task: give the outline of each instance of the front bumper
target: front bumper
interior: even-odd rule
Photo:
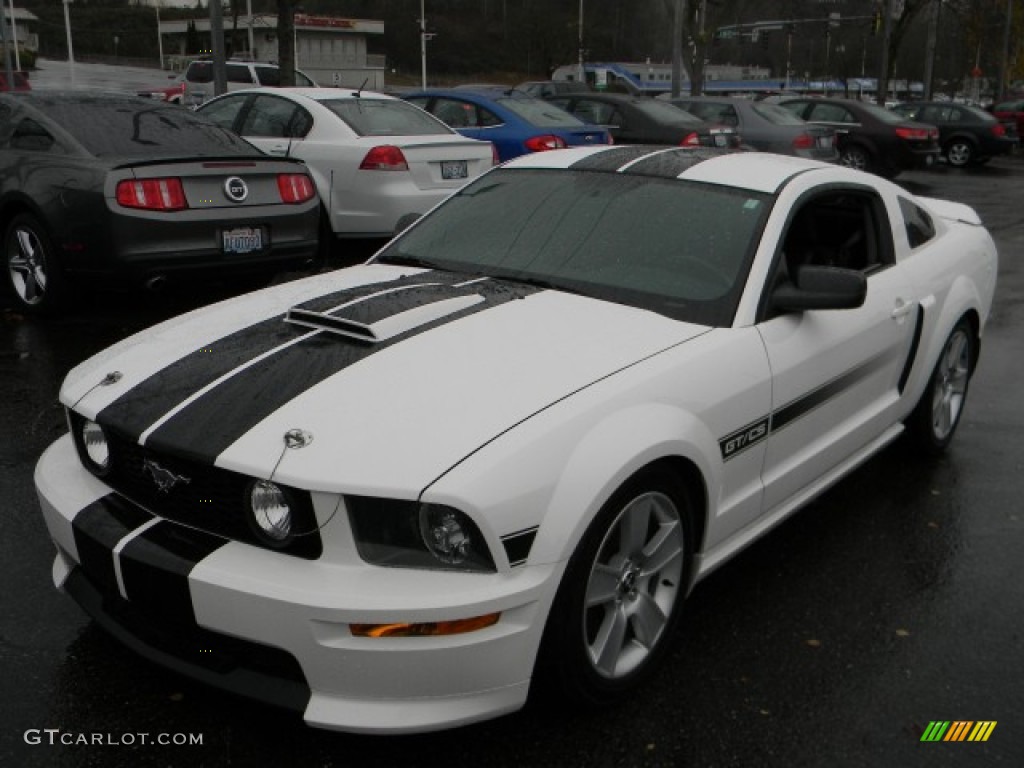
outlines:
[[[455,726],[512,712],[524,705],[544,623],[562,566],[527,566],[508,573],[482,575],[374,567],[359,561],[343,520],[324,535],[331,541],[320,560],[305,560],[213,536],[157,517],[114,494],[81,466],[69,436],[51,445],[37,464],[35,480],[47,528],[57,547],[53,579],[104,627],[148,658],[204,682],[251,697],[302,711],[309,725],[356,732],[415,732]],[[353,636],[349,626],[354,623],[427,622],[466,618],[500,611],[500,621],[485,629],[449,636],[376,638]]]

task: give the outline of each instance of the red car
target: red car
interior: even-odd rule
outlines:
[[[9,87],[7,76],[7,72],[0,68],[0,91],[30,91],[31,87],[29,83],[28,76],[22,71],[14,71],[13,76],[14,88]]]
[[[1003,121],[1012,121],[1016,123],[1018,136],[1024,137],[1024,100],[1018,99],[1019,100],[1003,102],[995,105],[991,110],[995,117]]]
[[[137,95],[141,97],[154,99],[181,105],[184,93],[184,80],[180,79],[172,85],[168,86],[159,86],[149,89],[138,91]]]

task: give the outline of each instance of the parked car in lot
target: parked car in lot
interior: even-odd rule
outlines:
[[[554,96],[548,100],[582,120],[606,127],[616,143],[631,144],[664,144],[693,147],[739,148],[742,142],[740,133],[733,127],[703,120],[666,102],[638,96],[597,92]]]
[[[914,121],[877,105],[849,99],[819,98],[788,98],[779,102],[782,106],[808,122],[828,126],[836,131],[841,164],[861,170],[865,170],[892,179],[903,171],[930,166],[940,155],[938,128],[932,125]]]
[[[281,83],[280,70],[277,65],[267,63],[247,61],[229,60],[226,64],[226,84],[228,92],[257,87],[279,87]],[[214,80],[213,61],[206,59],[201,59],[190,62],[184,74],[184,104],[193,108],[214,97]],[[311,78],[300,70],[295,69],[295,79],[297,87],[313,88],[318,86]]]
[[[462,185],[491,168],[496,160],[492,144],[463,137],[425,111],[394,97],[377,93],[334,88],[298,89],[275,88],[240,91],[223,95],[199,106],[198,112],[224,128],[234,131],[268,154],[302,159],[309,167],[325,209],[325,222],[335,237],[391,237],[401,217],[425,212]]]
[[[590,92],[591,88],[586,82],[578,81],[559,81],[550,80],[546,81],[525,81],[516,85],[515,90],[520,91],[528,95],[540,98],[546,98],[573,93]]]
[[[835,131],[829,127],[810,124],[778,105],[738,98],[711,96],[681,96],[676,98],[665,98],[666,101],[709,123],[734,127],[741,134],[744,145],[760,151],[794,155],[834,163],[838,158]]]
[[[1015,123],[1018,137],[1024,137],[1024,100],[1002,102],[994,105],[991,111],[994,116],[1003,121],[1010,121]]]
[[[22,71],[13,71],[13,89],[8,81],[6,72],[0,69],[0,92],[19,91],[31,91],[32,89],[27,74]]]
[[[421,91],[403,95],[405,100],[431,113],[464,136],[491,142],[496,148],[500,162],[529,153],[576,146],[594,146],[611,143],[610,134],[601,127],[586,124],[547,102],[507,88],[479,87]]]
[[[294,160],[268,158],[238,137],[188,110],[134,96],[82,91],[36,91],[31,93],[0,95],[0,224],[4,286],[20,310],[41,312],[56,309],[72,289],[87,281],[155,286],[169,280],[188,280],[203,276],[250,282],[267,281],[274,272],[311,265],[316,255],[319,201],[306,167]]]
[[[183,103],[186,83],[183,76],[170,76],[175,82],[170,85],[162,85],[137,91],[137,95],[144,98],[148,98],[180,105]]]
[[[672,636],[690,587],[905,432],[926,456],[947,448],[961,419],[990,311],[998,267],[994,243],[969,206],[916,196],[884,179],[803,158],[697,149],[628,146],[568,149],[519,157],[465,186],[401,234],[367,264],[283,284],[197,311],[125,340],[72,370],[59,392],[71,429],[42,455],[34,476],[48,533],[56,547],[52,580],[122,642],[178,672],[291,708],[313,726],[375,733],[438,730],[519,709],[536,685],[594,705],[627,696],[679,649]]]
[[[943,155],[949,164],[955,167],[964,167],[971,164],[982,164],[994,157],[1011,152],[1018,144],[1015,127],[1011,128],[1013,135],[1008,135],[1007,127],[991,114],[977,107],[946,102],[908,102],[894,106],[892,110],[908,119],[935,125],[939,131],[939,140]]]

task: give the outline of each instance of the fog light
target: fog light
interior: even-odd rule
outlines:
[[[256,481],[250,491],[251,522],[257,533],[271,546],[283,546],[291,538],[292,526],[292,511],[284,491],[273,483],[266,481]]]
[[[464,619],[434,622],[419,622],[415,623],[397,622],[382,624],[350,624],[350,630],[354,636],[379,638],[388,637],[441,636],[459,634],[475,631],[494,625],[498,622],[501,613],[493,613]]]
[[[110,457],[109,447],[105,433],[100,425],[90,420],[85,420],[82,424],[80,432],[82,445],[86,459],[90,462],[96,470],[103,471],[107,469]]]

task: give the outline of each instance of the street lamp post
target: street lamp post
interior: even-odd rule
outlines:
[[[578,79],[581,83],[586,81],[584,61],[584,34],[583,30],[584,16],[584,0],[579,0],[578,27]]]
[[[15,16],[14,0],[10,0],[10,7],[12,40],[15,56],[15,67],[17,70],[21,70],[20,59],[20,55],[18,41],[18,37]]]
[[[76,85],[74,56],[73,54],[72,37],[69,12],[69,5],[72,0],[63,0],[64,15],[66,31],[71,87],[74,89]]]
[[[421,86],[424,91],[427,87],[427,45],[428,35],[426,27],[425,8],[425,0],[420,0],[420,9],[419,26],[421,49]]]

